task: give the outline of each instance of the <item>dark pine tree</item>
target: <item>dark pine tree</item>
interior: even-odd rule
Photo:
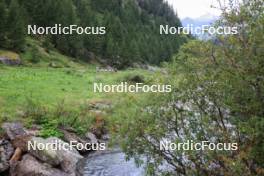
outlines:
[[[0,48],[5,48],[6,40],[6,32],[7,32],[6,28],[7,12],[5,1],[0,1]]]
[[[18,4],[17,0],[12,0],[10,5],[9,10],[6,26],[7,26],[7,37],[8,39],[7,44],[7,48],[19,51],[23,50],[25,42],[25,38],[26,34],[25,32],[26,26],[24,20],[25,18],[22,7]]]

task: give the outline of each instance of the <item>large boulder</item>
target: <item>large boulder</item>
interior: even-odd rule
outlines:
[[[33,136],[28,134],[26,135],[25,135],[17,137],[13,140],[11,142],[14,148],[20,148],[23,152],[27,152],[28,148],[28,143],[32,138]]]
[[[99,143],[96,137],[93,133],[87,132],[85,135],[85,137],[82,137],[82,138],[77,135],[75,134],[77,133],[66,131],[68,130],[61,129],[63,130],[61,130],[64,135],[64,140],[69,143],[73,142],[81,144],[84,146],[87,146],[87,148],[84,148],[80,149],[76,148],[79,152],[84,154],[85,153],[92,151],[92,145],[95,145]]]
[[[84,145],[87,143],[88,143],[88,142],[78,136],[73,132],[70,132],[66,130],[62,129],[61,131],[62,131],[64,137],[63,137],[66,142],[70,143],[74,142],[75,143],[80,143]],[[85,149],[79,150],[76,148],[80,153],[84,153],[87,152]]]
[[[0,140],[0,172],[7,170],[11,163],[12,167],[12,175],[16,176],[20,176],[29,175],[35,176],[42,175],[40,176],[58,175],[62,175],[75,176],[76,166],[79,160],[83,158],[76,149],[70,146],[70,144],[63,141],[58,138],[54,137],[49,138],[45,139],[38,137],[34,137],[26,132],[23,128],[22,124],[18,123],[5,123],[1,126],[4,130],[5,134],[7,140]],[[30,153],[20,161],[21,156],[24,152]],[[51,168],[59,168],[63,171],[56,170]],[[15,147],[16,151],[12,158],[14,152]],[[35,167],[30,167],[31,165],[35,165]],[[48,169],[51,171],[44,171]]]
[[[21,123],[15,122],[17,123],[3,123],[2,127],[5,133],[10,140],[14,140],[15,138],[23,136],[27,134],[25,130],[24,131],[23,126]]]
[[[44,164],[40,162],[32,156],[29,154],[27,154],[23,156],[22,160],[16,163],[11,165],[10,174],[10,176],[68,176],[70,175],[55,168],[54,168],[48,164]]]
[[[21,63],[22,63],[20,58],[18,57],[19,58],[14,58],[14,59],[4,56],[0,56],[0,63],[4,63],[3,64],[12,66],[15,65],[21,65]]]
[[[75,176],[76,165],[79,160],[83,158],[78,152],[77,150],[73,148],[67,143],[55,137],[53,137],[46,139],[35,137],[33,137],[30,141],[30,146],[31,144],[30,150],[27,151],[38,159],[53,166],[60,166],[61,169],[68,174],[72,176]]]
[[[5,140],[0,140],[0,173],[6,171],[9,167],[9,161],[14,151],[14,148],[13,148],[11,143],[9,141]]]
[[[17,122],[15,123],[4,123],[2,126],[2,127],[4,130],[6,138],[10,140],[14,148],[19,148],[24,152],[28,151],[27,150],[27,146],[28,142],[32,137],[32,135],[27,133],[24,129],[22,124]]]
[[[34,137],[29,141],[28,148],[28,152],[34,156],[38,159],[49,164],[53,166],[58,166],[60,163],[60,159],[57,154],[56,150],[53,149],[53,146],[50,140],[45,139],[38,137]]]
[[[99,142],[98,141],[96,137],[93,133],[89,132],[88,131],[85,135],[85,136],[87,139],[87,141],[88,139],[91,144],[95,144]]]
[[[58,142],[58,143],[61,147],[64,146],[65,146],[65,149],[62,148],[62,150],[57,150],[57,154],[60,159],[60,168],[65,172],[71,175],[71,176],[75,176],[76,166],[79,160],[83,158],[76,149],[70,147],[68,143],[66,143],[63,141],[55,137],[52,137],[47,140],[50,140],[52,142]]]

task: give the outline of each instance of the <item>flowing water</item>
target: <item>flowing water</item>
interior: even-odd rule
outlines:
[[[84,161],[84,166],[82,175],[85,176],[143,176],[144,174],[144,170],[141,166],[141,168],[136,167],[136,165],[133,160],[126,161],[125,156],[125,154],[121,151],[117,149],[116,150],[112,150],[104,153],[96,153],[88,156]]]

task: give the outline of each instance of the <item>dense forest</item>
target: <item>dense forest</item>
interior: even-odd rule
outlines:
[[[106,26],[106,35],[48,35],[30,36],[41,41],[44,48],[51,49],[56,48],[64,54],[87,61],[91,58],[91,52],[106,61],[110,64],[120,67],[131,65],[131,63],[143,63],[158,64],[164,61],[168,61],[171,57],[178,49],[183,40],[178,37],[161,36],[159,33],[159,24],[169,24],[173,26],[180,26],[181,22],[171,7],[162,0],[73,0],[42,0],[38,1],[32,0],[1,0],[0,5],[0,47],[3,48],[22,52],[25,45],[25,38],[28,37],[27,32],[27,25],[35,25],[43,27],[54,26],[54,24],[61,24],[64,26],[75,24],[85,27],[88,26]]]

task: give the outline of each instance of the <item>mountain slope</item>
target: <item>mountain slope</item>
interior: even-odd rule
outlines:
[[[170,24],[176,26],[181,26],[179,19],[169,5],[162,0],[68,0],[50,0],[40,1],[30,0],[24,1],[8,0],[0,3],[3,3],[2,7],[7,14],[2,15],[5,23],[0,23],[0,25],[8,27],[11,18],[17,29],[13,30],[4,29],[3,33],[0,37],[0,48],[15,50],[22,52],[25,45],[24,38],[28,36],[25,35],[25,27],[29,24],[35,24],[42,27],[49,27],[59,23],[63,26],[67,26],[74,24],[85,27],[106,27],[106,35],[32,35],[31,37],[42,42],[44,48],[53,49],[57,49],[64,54],[73,57],[81,59],[85,61],[90,61],[92,53],[103,59],[109,64],[114,65],[120,68],[128,66],[135,62],[158,64],[164,61],[168,61],[172,55],[176,53],[183,40],[179,37],[168,37],[159,35],[159,24]],[[16,37],[22,39],[15,43],[12,31],[20,31],[20,35]],[[17,9],[16,11],[11,9]]]

